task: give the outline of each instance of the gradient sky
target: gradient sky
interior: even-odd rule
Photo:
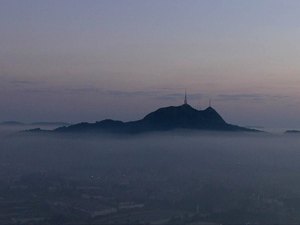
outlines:
[[[0,120],[41,121],[63,121],[72,122],[101,120],[107,118],[130,120],[140,119],[147,113],[161,106],[182,105],[184,88],[188,88],[189,102],[194,107],[204,109],[208,103],[208,99],[212,98],[214,108],[229,122],[244,125],[258,125],[270,127],[300,127],[300,1],[279,0],[198,0],[106,0],[72,0],[0,0]]]

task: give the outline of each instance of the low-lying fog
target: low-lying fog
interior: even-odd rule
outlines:
[[[6,211],[0,215],[6,221],[23,223],[25,218],[41,218],[45,224],[53,224],[58,221],[68,223],[79,220],[93,224],[110,223],[144,223],[157,223],[166,224],[171,223],[192,224],[198,222],[235,223],[257,222],[262,223],[300,223],[300,140],[298,135],[278,135],[262,133],[253,134],[229,133],[187,133],[179,132],[117,137],[90,136],[24,135],[8,135],[7,131],[1,130],[2,136],[0,142],[0,173],[1,181],[0,204]],[[13,202],[21,199],[22,207],[27,204],[32,211],[20,212],[5,205],[7,201]],[[131,204],[132,208],[123,209],[121,204]],[[56,203],[62,209],[53,209]],[[94,215],[104,209],[106,213]],[[32,202],[33,200],[39,203],[36,207]]]

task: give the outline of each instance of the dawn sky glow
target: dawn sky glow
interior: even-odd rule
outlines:
[[[73,122],[101,120],[107,118],[126,120],[134,120],[142,118],[145,114],[163,106],[183,104],[184,89],[187,88],[189,95],[189,103],[196,108],[206,108],[210,97],[213,101],[213,105],[228,122],[243,125],[257,125],[271,127],[300,127],[300,1],[284,0],[253,0],[249,1],[231,0],[204,0],[200,1],[156,0],[151,1],[131,0],[82,1],[76,0],[0,0],[0,96],[1,108],[0,121],[9,120],[32,121],[60,121]]]

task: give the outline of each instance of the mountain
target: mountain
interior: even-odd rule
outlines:
[[[32,122],[34,123],[30,123],[29,125],[42,126],[68,126],[71,124],[64,122]]]
[[[82,123],[61,127],[54,130],[54,132],[98,132],[121,133],[129,133],[127,134],[140,133],[154,131],[166,131],[178,129],[206,130],[213,131],[258,131],[256,130],[237,126],[226,123],[222,117],[218,114],[216,110],[210,107],[204,110],[197,110],[187,104],[184,104],[180,106],[173,106],[161,108],[155,111],[150,113],[140,120],[128,122],[117,121],[109,119],[94,123]]]
[[[285,134],[300,134],[300,130],[287,130],[286,129]]]
[[[1,122],[0,125],[7,126],[19,126],[26,125],[24,123],[17,121],[3,121],[5,122]]]
[[[1,125],[6,126],[68,126],[71,124],[64,122],[41,122],[25,123],[17,121],[2,121],[4,122],[0,122],[0,127]]]

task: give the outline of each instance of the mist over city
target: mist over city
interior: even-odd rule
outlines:
[[[1,224],[161,224],[241,224],[246,223],[273,224],[297,223],[299,219],[300,177],[299,173],[300,167],[299,136],[294,135],[251,133],[202,132],[173,131],[129,136],[105,135],[47,134],[10,134],[2,132],[0,144],[1,186]]]

